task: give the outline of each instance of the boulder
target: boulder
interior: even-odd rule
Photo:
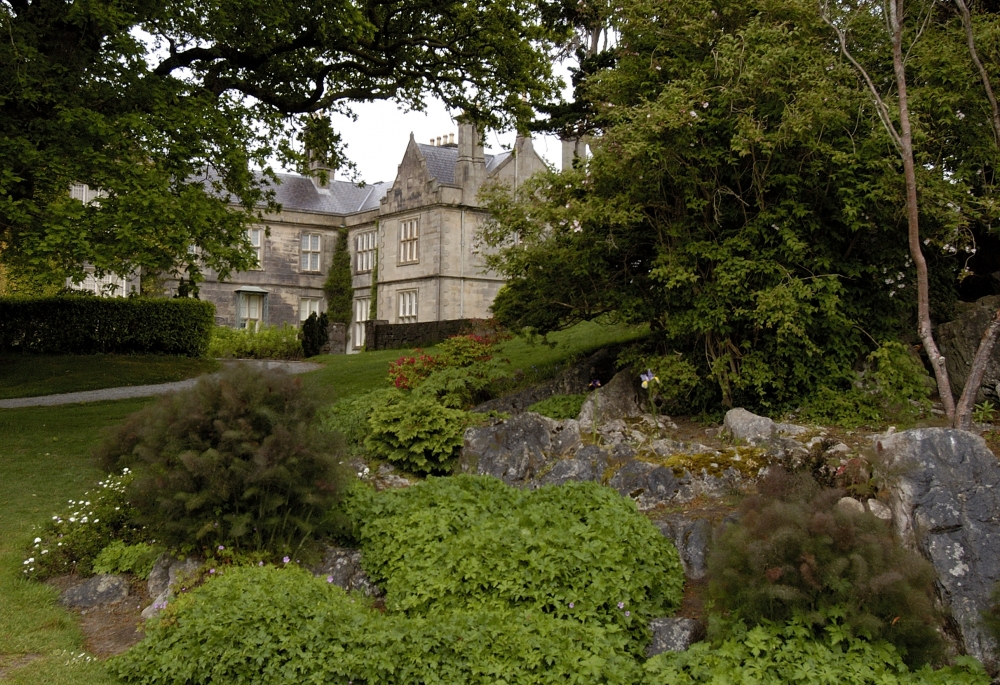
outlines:
[[[360,550],[326,546],[322,561],[311,569],[315,576],[324,577],[331,583],[348,591],[358,591],[368,596],[377,596],[381,594],[380,590],[368,577],[364,571],[361,562],[362,556]]]
[[[1000,306],[1000,295],[990,295],[970,304],[958,303],[964,310],[953,320],[937,327],[936,336],[942,352],[945,357],[948,374],[953,388],[964,388],[976,352],[978,348],[984,331]],[[997,399],[1000,382],[1000,346],[996,346],[991,355],[976,398],[977,403],[990,398]]]
[[[545,485],[560,485],[569,481],[593,481],[600,482],[608,466],[608,455],[600,448],[594,445],[586,445],[577,450],[572,458],[557,461],[549,472],[545,474],[532,483],[532,487],[536,488]]]
[[[608,484],[622,495],[633,499],[640,510],[648,510],[671,501],[677,494],[680,487],[672,469],[643,461],[633,460],[626,462],[614,475]]]
[[[535,413],[525,412],[497,424],[481,427],[471,427],[464,433],[464,444],[459,466],[463,472],[494,476],[511,485],[522,485],[541,472],[550,460],[570,451],[580,443],[579,425],[574,420],[556,421]]]
[[[882,455],[887,473],[895,474],[895,482],[890,489],[890,506],[897,531],[902,539],[929,559],[937,572],[937,589],[942,603],[949,609],[964,651],[994,671],[999,666],[997,644],[984,628],[981,615],[989,606],[989,596],[1000,577],[1000,463],[980,436],[959,429],[925,428],[900,432],[876,441],[876,450]]]
[[[200,559],[190,557],[179,559],[165,552],[156,560],[147,580],[147,590],[150,596],[155,598],[153,602],[142,611],[141,616],[145,619],[152,617],[165,607],[174,593],[174,588],[178,582],[182,582],[196,573],[203,563]]]
[[[686,651],[692,644],[698,640],[702,631],[700,622],[687,618],[672,617],[653,619],[650,623],[650,629],[652,633],[652,641],[647,650],[647,656],[651,657],[667,651],[675,652]]]
[[[64,606],[70,607],[87,608],[117,603],[127,598],[129,594],[129,583],[125,577],[117,575],[97,575],[67,589],[60,595],[59,602]]]
[[[607,385],[591,393],[582,405],[578,420],[582,430],[591,430],[596,419],[599,427],[611,421],[641,416],[643,412],[640,408],[639,401],[639,395],[635,377],[630,370],[626,369],[616,374]]]
[[[851,497],[841,497],[836,504],[838,508],[845,512],[857,514],[863,514],[865,511],[865,507],[863,503],[856,499]]]
[[[734,439],[746,442],[752,445],[769,442],[775,435],[777,431],[775,423],[772,419],[754,414],[743,408],[737,408],[728,411],[725,416],[723,427],[724,432]]]
[[[703,578],[707,572],[707,565],[708,549],[712,533],[712,524],[706,519],[702,518],[692,519],[680,514],[675,514],[653,521],[663,535],[673,542],[678,551],[686,578],[697,580]]]
[[[891,521],[892,517],[891,509],[887,505],[876,499],[871,498],[867,502],[868,510],[878,519],[887,521]]]

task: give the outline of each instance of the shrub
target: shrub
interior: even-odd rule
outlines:
[[[147,534],[131,521],[135,513],[128,502],[125,490],[135,477],[126,467],[120,475],[112,475],[99,482],[97,489],[85,492],[80,500],[69,500],[65,512],[53,516],[37,534],[23,564],[23,572],[26,577],[42,580],[55,575],[73,572],[89,576],[93,571],[94,560],[109,543],[118,540],[122,545],[142,542]]]
[[[622,631],[628,637],[629,649],[638,655],[649,638],[648,622],[651,617],[667,615],[679,606],[684,577],[676,550],[629,501],[610,489],[594,483],[572,483],[528,492],[512,488],[491,477],[460,476],[430,480],[403,490],[384,491],[372,497],[360,497],[352,512],[359,528],[365,567],[372,579],[384,589],[386,609],[416,615],[491,607],[516,609],[563,619],[600,625]]]
[[[575,419],[579,414],[587,395],[583,394],[555,395],[529,406],[528,411],[534,412],[556,420]]]
[[[112,540],[97,556],[94,560],[92,569],[95,574],[108,574],[131,573],[143,579],[148,578],[157,559],[164,550],[163,548],[145,543],[139,543],[128,545],[120,540]]]
[[[353,293],[351,265],[351,258],[348,242],[348,231],[346,227],[338,228],[338,237],[328,273],[323,287],[327,302],[327,312],[329,321],[346,325],[351,323],[353,311]]]
[[[435,368],[442,366],[440,358],[424,353],[419,347],[413,355],[404,355],[389,365],[389,377],[395,388],[402,390],[411,390],[425,380]]]
[[[990,681],[981,665],[971,657],[959,657],[957,666],[936,671],[926,667],[914,672],[910,671],[894,647],[886,642],[872,642],[853,635],[843,618],[843,613],[831,608],[823,614],[823,625],[819,629],[814,618],[797,614],[786,624],[763,623],[715,645],[704,642],[692,645],[686,652],[664,652],[645,663],[643,685],[752,682],[757,683],[796,683],[802,685],[826,685],[833,682],[843,685],[985,685]]]
[[[910,665],[926,663],[940,655],[940,640],[935,628],[938,618],[932,599],[934,572],[927,560],[897,544],[889,527],[869,513],[853,513],[835,505],[844,493],[836,489],[820,489],[807,474],[792,475],[774,467],[758,486],[760,493],[742,502],[740,523],[727,525],[718,537],[709,560],[709,595],[717,608],[732,618],[754,625],[766,621],[785,622],[797,615],[813,615],[835,606],[844,608],[844,621],[853,634],[891,642]]]
[[[206,353],[214,319],[215,308],[211,303],[190,299],[137,298],[108,298],[73,296],[35,298],[21,297],[0,297],[0,352],[15,352],[48,354],[143,353],[201,356]]]
[[[413,395],[391,398],[384,404],[372,407],[368,420],[369,432],[363,443],[374,457],[387,460],[406,470],[422,474],[447,472],[462,446],[464,429],[480,418],[465,411],[444,407],[431,397]]]
[[[651,413],[662,411],[670,412],[685,408],[685,402],[698,387],[702,380],[699,376],[696,368],[679,353],[662,355],[645,352],[642,346],[628,348],[620,354],[617,361],[619,367],[631,367],[637,375],[649,369],[659,381],[652,384],[646,389],[647,409]]]
[[[318,316],[314,312],[302,323],[301,334],[301,344],[304,356],[309,357],[315,356],[321,353],[323,348],[329,340],[327,315],[324,313]]]
[[[252,328],[238,329],[217,326],[213,329],[211,341],[208,350],[208,356],[220,358],[285,359],[294,359],[302,356],[303,350],[298,329],[287,325],[281,327],[263,326],[256,330]]]
[[[404,398],[405,394],[393,388],[385,388],[370,391],[356,397],[339,400],[321,411],[321,425],[324,430],[341,434],[344,438],[348,448],[355,456],[359,454],[370,431],[368,420],[374,408],[384,406],[394,401]]]
[[[299,380],[284,373],[237,367],[225,370],[219,377],[202,378],[193,389],[169,396],[131,416],[107,438],[97,452],[106,467],[131,466],[137,473],[127,492],[138,513],[136,520],[149,526],[159,538],[172,545],[235,547],[242,550],[291,550],[319,532],[324,513],[338,498],[345,475],[339,465],[339,445],[311,425],[315,407],[303,394]]]
[[[491,389],[512,376],[504,361],[490,360],[482,362],[477,362],[465,367],[456,367],[448,366],[435,370],[414,389],[414,396],[432,397],[445,406],[453,408],[468,408],[487,400],[492,394]]]
[[[620,650],[621,633],[600,626],[557,619],[537,612],[481,608],[463,612],[447,612],[423,617],[379,612],[324,581],[296,568],[277,569],[269,567],[232,568],[170,604],[159,620],[148,626],[146,638],[126,653],[107,662],[111,672],[125,682],[138,684],[171,683],[246,685],[274,685],[290,682],[339,683],[361,682],[400,685],[416,683],[449,683],[531,685],[561,685],[566,682],[599,682],[611,685],[631,685],[639,675],[639,665]]]

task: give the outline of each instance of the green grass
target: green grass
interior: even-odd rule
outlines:
[[[48,586],[23,580],[21,570],[24,553],[33,536],[33,528],[61,509],[68,499],[79,497],[103,476],[89,456],[89,451],[99,438],[101,429],[117,423],[152,400],[142,399],[46,407],[0,410],[0,585],[0,669],[26,655],[38,655],[37,659],[7,675],[3,682],[36,685],[84,683],[93,684],[113,683],[100,664],[71,660],[71,655],[82,652],[82,636],[76,617],[55,604],[57,592]]]
[[[181,380],[217,370],[220,364],[213,359],[152,355],[0,355],[0,399],[7,399],[117,387],[162,383]]]

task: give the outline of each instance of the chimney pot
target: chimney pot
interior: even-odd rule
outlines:
[[[451,145],[455,144],[455,134],[450,132],[449,137],[449,144],[451,144]]]

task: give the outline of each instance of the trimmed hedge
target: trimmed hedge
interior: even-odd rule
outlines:
[[[207,349],[214,321],[215,306],[208,302],[190,299],[130,298],[105,298],[81,296],[40,297],[0,297],[0,352],[57,354],[144,353],[202,356]]]

